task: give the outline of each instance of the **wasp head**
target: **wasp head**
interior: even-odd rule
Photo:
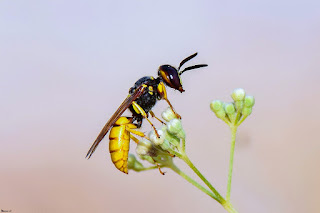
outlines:
[[[158,71],[158,75],[161,80],[168,86],[172,88],[181,91],[179,92],[183,92],[185,91],[182,87],[181,79],[180,76],[183,72],[194,69],[207,66],[207,64],[201,64],[188,67],[181,71],[180,70],[180,69],[184,64],[185,63],[196,56],[198,54],[196,53],[188,57],[181,61],[181,62],[178,69],[170,65],[163,65],[159,67]]]
[[[180,76],[177,69],[176,68],[171,66],[172,65],[161,65],[158,70],[158,74],[161,80],[168,86],[172,88],[181,91],[179,92],[184,92],[183,88],[182,87]]]

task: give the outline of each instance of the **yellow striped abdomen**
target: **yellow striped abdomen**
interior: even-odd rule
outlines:
[[[130,133],[127,129],[127,128],[132,129],[136,128],[136,126],[132,124],[130,120],[128,118],[124,117],[120,117],[115,123],[113,127],[110,131],[109,137],[110,141],[109,146],[109,150],[111,155],[111,159],[114,164],[116,168],[125,173],[128,174],[128,169],[127,165],[128,159],[128,154],[130,146]]]

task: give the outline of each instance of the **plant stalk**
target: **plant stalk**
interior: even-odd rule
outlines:
[[[226,201],[228,202],[230,201],[231,187],[232,178],[233,166],[234,153],[235,145],[235,141],[236,137],[237,127],[236,125],[233,125],[230,127],[231,131],[231,142],[230,153],[229,168],[228,181],[227,186]]]

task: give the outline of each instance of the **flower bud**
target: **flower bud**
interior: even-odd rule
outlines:
[[[218,118],[223,119],[225,118],[226,114],[225,110],[224,109],[224,103],[222,101],[218,100],[215,100],[211,102],[210,105],[211,110],[215,113]]]
[[[211,110],[216,113],[217,112],[225,109],[223,109],[223,105],[222,101],[218,100],[215,100],[211,102],[210,105]]]
[[[185,138],[185,133],[182,126],[181,121],[180,119],[171,119],[173,120],[169,120],[171,121],[167,123],[167,128],[168,132],[169,132],[174,135],[175,135],[180,138]]]
[[[136,153],[140,155],[146,155],[150,152],[152,148],[152,144],[151,141],[148,140],[144,138],[145,139],[140,140],[136,148]]]
[[[249,116],[252,112],[252,108],[250,107],[251,108],[244,107],[242,111],[242,115],[245,117]]]
[[[230,115],[235,113],[235,108],[233,104],[232,103],[228,103],[224,105],[226,106],[224,107],[227,114]]]
[[[149,163],[153,164],[154,162],[153,158],[148,155],[138,155],[138,157],[142,160],[148,161]]]
[[[233,91],[231,96],[234,101],[240,101],[244,100],[245,96],[245,90],[241,88],[238,88]]]
[[[173,134],[177,134],[178,132],[182,130],[182,128],[181,121],[178,119],[172,119],[171,121],[167,123],[167,128],[169,132]]]
[[[164,120],[168,122],[169,121],[173,119],[177,118],[176,115],[170,107],[169,107],[164,111],[163,111],[161,115]]]
[[[235,101],[234,103],[236,110],[236,111],[240,111],[241,112],[243,108],[244,104],[244,101],[242,100],[240,101]]]
[[[244,102],[245,107],[250,108],[252,108],[255,102],[255,100],[253,96],[246,96]]]
[[[231,122],[235,122],[236,116],[235,111],[235,107],[233,103],[226,103],[224,107],[226,112],[228,116],[231,121]]]
[[[166,150],[166,151],[171,149],[170,142],[168,140],[164,140],[164,141],[161,145],[160,143],[160,147],[164,150]]]
[[[158,138],[158,137],[155,133],[154,131],[150,131],[149,136],[150,139],[154,144],[159,145],[163,143],[164,142],[164,138],[162,137],[164,133],[163,134],[163,130],[157,130],[158,135],[159,133],[160,138]]]
[[[128,159],[128,169],[130,169],[136,171],[140,171],[144,169],[144,165],[143,167],[142,163],[139,162],[133,154],[129,154]]]

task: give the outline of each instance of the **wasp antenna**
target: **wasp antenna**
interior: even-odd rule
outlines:
[[[196,65],[188,67],[183,70],[179,72],[179,76],[180,75],[184,72],[190,70],[199,68],[209,66],[206,64],[198,64],[200,65]]]
[[[179,66],[178,71],[179,71],[182,66],[188,61],[195,57],[198,53],[197,52],[195,53],[192,55],[191,55],[183,60],[181,62]]]

